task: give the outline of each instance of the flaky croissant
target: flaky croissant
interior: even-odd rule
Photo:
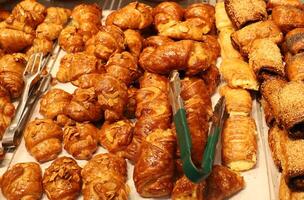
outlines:
[[[130,190],[128,186],[125,182],[127,177],[127,168],[126,161],[122,158],[113,154],[109,154],[99,154],[93,157],[83,168],[81,173],[83,182],[83,186],[82,189],[84,200],[99,199],[108,199],[127,200]]]
[[[93,154],[97,149],[98,137],[98,130],[94,125],[87,123],[76,123],[76,125],[72,126],[65,126],[63,132],[63,141],[64,149],[74,157],[74,158],[83,160],[87,160],[91,158]]]
[[[157,129],[149,134],[142,142],[140,149],[138,158],[134,168],[133,178],[137,192],[143,197],[162,197],[167,196],[171,194],[173,188],[174,168],[174,155],[176,143],[176,139],[174,133],[169,129],[165,130]]]
[[[69,25],[61,31],[61,32],[58,39],[60,47],[66,51],[66,52],[71,53],[79,52],[84,51],[85,47],[85,42],[83,41],[83,37],[80,32],[80,30],[76,25],[72,24],[70,25]]]
[[[71,158],[65,156],[56,159],[45,171],[43,177],[43,187],[45,192],[50,200],[60,200],[64,199],[66,200],[73,199],[77,198],[80,193],[81,189],[82,182],[81,177],[81,169],[78,165],[76,161]]]
[[[51,52],[53,48],[53,42],[45,38],[35,38],[33,42],[33,44],[28,50],[27,48],[26,54],[27,56],[31,56],[34,53],[40,52],[44,53],[44,55]]]
[[[15,108],[13,104],[11,103],[10,99],[6,96],[1,96],[1,93],[0,96],[0,137],[1,139],[6,129],[9,125],[15,113]]]
[[[98,102],[97,101],[97,97],[95,89],[93,88],[83,89],[79,88],[74,91],[71,101],[64,109],[64,114],[65,114],[74,120],[80,122],[88,121],[93,122],[102,119],[103,115],[102,109]]]
[[[80,4],[73,9],[72,13],[72,17],[76,22],[80,24],[85,23],[89,23],[100,24],[101,22],[102,10],[98,4]]]
[[[138,89],[134,87],[130,87],[129,89],[128,87],[128,100],[124,114],[124,116],[130,119],[134,119],[135,118],[136,106],[137,106],[136,97]]]
[[[126,29],[128,30],[124,31],[125,41],[126,49],[136,58],[138,58],[142,50],[143,46],[143,39],[140,33],[137,31],[130,29]]]
[[[24,55],[22,54],[7,54],[0,59],[0,84],[7,90],[11,97],[12,98],[16,98],[20,96],[22,92],[24,84],[23,79],[23,72],[25,68],[26,60]]]
[[[0,44],[1,48],[8,52],[18,52],[32,45],[34,38],[34,36],[30,34],[26,33],[22,31],[12,29],[4,28],[5,29],[0,29]]]
[[[201,73],[201,77],[204,81],[206,85],[210,95],[213,95],[216,91],[217,87],[220,83],[220,80],[221,76],[218,67],[214,65],[212,65],[205,71]]]
[[[32,162],[26,163],[19,163],[14,165],[4,173],[2,177],[1,184],[2,194],[9,200],[17,200],[24,199],[37,200],[41,199],[43,193],[42,184],[42,172],[39,164]]]
[[[152,7],[149,6],[145,4],[137,2],[133,2],[118,10],[113,12],[109,15],[108,16],[106,20],[106,25],[115,25],[121,28],[122,29],[135,29],[133,30],[143,29],[147,27],[151,24],[153,20],[152,13]]]

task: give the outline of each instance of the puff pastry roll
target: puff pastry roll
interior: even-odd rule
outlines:
[[[221,74],[228,85],[229,86],[233,88],[240,88],[254,90],[258,90],[259,86],[258,81],[257,83],[256,77],[252,69],[253,68],[250,68],[249,64],[242,60],[238,59],[227,59],[229,60],[225,60],[221,63],[220,70]]]
[[[218,67],[214,65],[212,65],[205,71],[201,74],[201,77],[204,81],[206,85],[209,92],[210,96],[214,94],[220,82],[220,75],[221,77]]]
[[[44,117],[52,119],[56,118],[58,115],[63,114],[64,114],[64,110],[69,104],[72,98],[72,95],[65,91],[60,89],[55,89],[57,88],[50,90],[45,94],[42,97],[40,101],[40,112]]]
[[[229,59],[236,58],[241,60],[243,59],[241,55],[233,46],[231,40],[231,34],[236,31],[231,27],[224,27],[226,28],[222,28],[219,34],[219,43],[221,47],[221,55],[222,59]]]
[[[176,143],[176,138],[171,129],[164,130],[158,129],[148,135],[141,145],[138,159],[135,165],[134,170],[133,178],[137,192],[143,197],[151,197],[149,198],[163,197],[167,196],[171,194],[173,188],[174,168],[174,155]]]
[[[219,165],[214,165],[212,171],[210,175],[207,179],[207,195],[206,199],[211,200],[223,200],[228,198],[245,188],[245,183],[243,177],[241,176],[237,173],[223,166]]]
[[[283,149],[283,144],[284,146],[287,139],[287,135],[286,131],[282,129],[276,124],[275,124],[269,129],[268,134],[268,142],[274,162],[278,169],[281,170],[282,168],[282,163],[284,158]]]
[[[81,176],[81,169],[78,165],[76,161],[69,157],[62,156],[64,157],[57,158],[45,171],[43,177],[43,187],[45,192],[50,200],[72,199],[76,199],[79,195],[81,190],[82,183]]]
[[[289,52],[293,53],[291,54],[296,54],[302,52],[304,49],[304,28],[295,28],[287,33],[285,37],[286,42],[286,46]]]
[[[290,57],[291,58],[287,59],[286,67],[286,71],[288,79],[291,81],[299,81],[304,80],[304,53],[299,53],[295,55]]]
[[[279,199],[282,200],[300,200],[304,199],[304,192],[300,191],[296,191],[289,188],[286,183],[283,176],[281,176],[279,190]]]
[[[301,1],[299,0],[269,0],[267,3],[267,7],[268,9],[272,9],[277,6],[291,6],[301,8],[303,8],[303,5]]]
[[[63,130],[63,141],[64,149],[75,158],[78,159],[85,160],[89,160],[96,151],[98,147],[97,148],[98,140],[98,130],[94,125],[87,123],[76,123],[76,125],[65,126]]]
[[[62,141],[63,133],[61,129],[55,122],[50,119],[36,119],[36,120],[29,122],[24,132],[25,145],[30,154],[39,162],[44,162],[52,160],[56,158],[62,150]]]
[[[106,122],[103,124],[101,129],[99,133],[99,141],[101,145],[111,153],[112,153],[125,157],[124,152],[132,140],[134,128],[134,124],[132,121],[128,120],[122,120],[112,123]]]
[[[250,50],[252,42],[257,39],[261,39],[266,38],[270,39],[273,42],[277,44],[283,41],[283,35],[278,26],[272,21],[270,20],[266,20],[268,21],[257,22],[253,24],[247,26],[231,34],[232,44],[238,49],[239,49],[242,55],[247,56]]]
[[[215,17],[216,27],[220,32],[225,28],[233,28],[233,25],[227,14],[225,7],[224,1],[222,2],[217,2],[215,6]]]
[[[4,173],[2,177],[1,184],[2,194],[9,200],[29,199],[33,200],[37,200],[41,199],[43,193],[42,184],[42,172],[39,164],[32,162],[26,163],[19,163],[14,165]]]
[[[222,161],[224,165],[235,171],[245,171],[250,169],[254,167],[256,163],[257,159],[257,145],[256,136],[257,132],[255,121],[251,117],[245,116],[230,116],[226,121],[224,127],[222,135]]]
[[[265,1],[261,0],[257,0],[253,1],[251,0],[244,0],[240,1],[236,0],[226,0],[225,3],[225,8],[229,17],[234,25],[239,29],[251,23],[264,20],[267,19],[266,5]]]
[[[272,41],[268,39],[256,39],[252,44],[249,55],[249,64],[250,66],[254,71],[259,80],[265,79],[268,76],[278,75],[284,77],[285,75],[285,69],[283,63],[282,56],[279,47]]]
[[[207,186],[206,181],[203,181],[197,184],[191,182],[186,176],[183,176],[177,180],[174,187],[172,194],[172,200],[204,200],[207,188]]]
[[[99,154],[94,156],[83,168],[81,172],[83,183],[82,191],[84,200],[99,199],[110,199],[127,200],[130,190],[127,184],[125,183],[127,178],[127,166],[126,161],[122,158],[118,156],[111,154],[105,153],[107,154]]]
[[[278,6],[272,9],[272,19],[282,31],[286,33],[289,31],[290,31],[295,28],[303,28],[304,26],[304,12],[302,9],[290,6]]]
[[[220,94],[225,97],[226,109],[229,115],[231,116],[235,116],[239,115],[244,116],[250,116],[252,109],[252,99],[250,94],[247,90],[235,88],[230,88],[230,87],[226,85],[220,88]]]
[[[93,88],[83,89],[79,88],[74,91],[71,101],[64,109],[64,114],[68,116],[72,119],[79,122],[90,121],[92,122],[97,121],[103,118],[103,112],[101,107],[98,101],[97,95],[95,89]]]

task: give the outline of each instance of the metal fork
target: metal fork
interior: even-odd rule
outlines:
[[[43,53],[39,52],[41,53],[35,53],[32,55],[30,57],[23,74],[23,78],[25,86],[18,106],[14,117],[10,125],[6,130],[3,136],[2,141],[2,147],[6,149],[7,151],[12,150],[14,150],[18,144],[18,141],[16,141],[16,136],[17,130],[20,124],[20,121],[22,117],[28,101],[30,95],[30,91],[35,81],[41,74],[44,66],[42,61],[43,59]]]

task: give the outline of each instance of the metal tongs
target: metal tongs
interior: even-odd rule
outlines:
[[[208,135],[208,139],[206,147],[203,156],[201,164],[201,168],[197,168],[193,162],[191,156],[192,143],[191,138],[190,131],[187,123],[186,112],[184,105],[183,100],[180,94],[181,92],[181,84],[179,74],[176,70],[171,73],[170,78],[170,99],[172,107],[177,135],[177,138],[180,150],[184,174],[185,174],[187,178],[193,182],[197,183],[207,178],[211,172],[214,161],[215,151],[218,140],[222,130],[225,116],[225,101],[224,97],[220,98],[215,107],[214,111],[214,115],[212,125]]]

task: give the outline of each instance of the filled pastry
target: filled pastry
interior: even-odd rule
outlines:
[[[209,92],[209,94],[210,96],[214,94],[216,91],[217,87],[220,83],[220,79],[221,77],[218,67],[214,65],[211,65],[206,71],[202,72],[201,77],[205,83]]]
[[[216,27],[220,32],[225,28],[233,28],[233,25],[227,14],[225,7],[225,5],[224,1],[220,2],[217,2],[215,8],[215,15]]]
[[[256,138],[257,130],[255,122],[251,117],[245,116],[230,116],[225,122],[225,123],[222,135],[222,161],[224,165],[235,171],[245,171],[253,168],[257,161],[257,143]]]
[[[1,186],[2,194],[9,200],[26,199],[37,200],[41,199],[43,193],[42,182],[42,172],[39,164],[32,162],[26,163],[20,163],[16,164],[11,167],[3,174],[1,182]]]
[[[258,81],[257,83],[256,77],[253,70],[250,67],[245,61],[238,59],[227,59],[229,60],[225,60],[221,63],[220,70],[221,74],[228,85],[229,86],[233,88],[240,88],[254,90],[258,90],[259,86]]]
[[[173,188],[174,168],[174,155],[176,143],[176,139],[174,133],[169,129],[165,130],[157,129],[151,133],[143,140],[138,154],[138,158],[134,168],[133,178],[137,192],[143,197],[148,197],[152,198],[161,197],[165,197],[171,194]]]
[[[236,31],[234,31],[233,27],[224,27],[226,28],[222,28],[219,34],[219,42],[221,49],[221,55],[222,59],[229,59],[236,58],[241,60],[243,59],[241,55],[233,46],[231,40],[231,34]]]
[[[63,133],[61,129],[55,122],[50,119],[36,119],[36,120],[29,122],[24,132],[25,145],[30,154],[39,162],[44,162],[52,160],[56,158],[62,150],[62,141]]]
[[[277,124],[275,124],[269,129],[268,134],[268,141],[272,156],[273,159],[275,164],[280,171],[282,168],[282,164],[284,161],[284,159],[283,144],[284,146],[287,139],[287,134],[285,130],[280,128]]]
[[[98,140],[98,129],[93,125],[89,123],[77,123],[74,125],[68,125],[64,127],[63,132],[63,145],[65,150],[75,158],[77,159],[84,160],[89,160],[96,151],[98,147],[97,148]]]
[[[304,51],[303,53],[299,53],[295,55],[290,57],[287,61],[286,66],[286,70],[287,76],[290,81],[299,81],[304,80]]]
[[[286,46],[289,52],[293,53],[291,54],[296,54],[302,52],[304,49],[304,28],[295,28],[287,33],[285,37],[286,42]]]
[[[276,120],[274,116],[272,108],[268,101],[262,96],[261,100],[260,100],[263,110],[266,122],[269,127],[273,127],[272,126]]]
[[[52,163],[45,171],[43,177],[43,187],[45,192],[47,196],[50,200],[75,199],[79,196],[81,189],[82,184],[81,175],[81,169],[78,165],[76,161],[71,158],[65,156],[56,159]]]
[[[83,168],[81,172],[83,182],[82,191],[84,200],[99,199],[112,199],[127,200],[130,190],[127,184],[125,183],[127,178],[127,168],[126,161],[122,158],[118,156],[111,154],[105,153],[107,154],[99,154],[94,156]]]
[[[177,180],[175,184],[174,188],[172,192],[172,200],[204,200],[205,198],[207,187],[206,181],[201,181],[200,183],[196,184],[190,181],[186,176],[183,176]]]

